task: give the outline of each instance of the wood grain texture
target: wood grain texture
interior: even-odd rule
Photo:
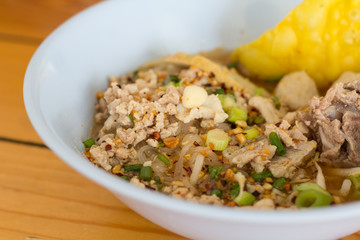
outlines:
[[[63,163],[48,149],[9,143],[0,142],[1,161],[0,176],[0,239],[13,239],[6,236],[33,236],[46,239],[114,239],[133,239],[183,239],[153,224],[132,211],[106,190],[86,179]]]
[[[42,142],[34,130],[26,114],[23,99],[23,93],[22,89],[23,81],[27,65],[36,49],[36,46],[14,42],[0,41],[0,69],[1,77],[0,100],[3,104],[0,104],[0,109],[1,115],[5,116],[5,113],[10,113],[1,119],[2,124],[6,125],[8,127],[0,127],[0,137],[7,137],[31,141]]]
[[[34,143],[42,143],[40,139],[32,127],[26,115],[22,97],[22,87],[23,79],[27,65],[32,55],[43,39],[61,23],[76,13],[99,1],[98,0],[1,0],[0,5],[0,71],[1,75],[0,100],[0,154],[0,239],[24,239],[28,240],[51,239],[89,240],[100,239],[184,239],[148,221],[131,210],[108,191],[92,182],[70,168],[58,158],[49,149],[33,145],[26,145],[26,141]],[[354,234],[342,239],[347,240],[360,240],[360,234]]]
[[[2,0],[0,3],[0,33],[8,36],[3,38],[5,38],[17,41],[23,41],[28,43],[37,44],[42,40],[59,25],[72,16],[82,10],[100,1],[101,0],[30,0]]]
[[[0,109],[1,123],[0,132],[0,165],[0,239],[132,239],[184,239],[167,231],[143,218],[131,210],[109,192],[103,188],[88,180],[70,168],[59,159],[48,149],[24,144],[20,141],[29,141],[41,144],[41,140],[33,129],[25,111],[22,95],[22,84],[27,65],[36,49],[43,39],[60,24],[74,14],[98,1],[63,0],[55,1],[38,0],[34,1],[20,0],[6,0],[0,2],[0,68],[1,76],[0,99]],[[12,140],[13,142],[3,140]]]

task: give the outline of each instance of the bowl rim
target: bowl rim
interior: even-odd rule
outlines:
[[[61,140],[51,128],[40,108],[40,99],[37,90],[39,91],[39,79],[32,77],[34,71],[38,72],[37,65],[50,44],[59,35],[71,24],[91,12],[96,11],[101,7],[105,8],[110,7],[113,1],[104,1],[91,6],[75,15],[66,21],[53,31],[40,45],[33,55],[29,63],[25,74],[23,86],[23,96],[26,112],[33,126],[40,137],[49,148],[61,159],[71,167],[84,176],[114,193],[123,195],[133,200],[145,203],[157,208],[161,208],[171,212],[216,219],[223,221],[236,222],[276,223],[288,224],[301,223],[311,223],[317,221],[325,222],[334,220],[338,221],[344,219],[360,216],[360,201],[316,209],[296,210],[274,210],[246,209],[240,208],[236,209],[228,207],[200,204],[180,199],[178,199],[146,189],[142,189],[127,182],[97,167],[89,162],[84,164],[82,156],[63,142]]]

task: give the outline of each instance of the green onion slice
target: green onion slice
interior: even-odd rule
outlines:
[[[219,175],[223,169],[223,166],[209,166],[208,168],[209,174],[211,179],[215,179],[216,181],[219,180]]]
[[[95,142],[93,138],[90,138],[86,140],[83,142],[83,144],[85,148],[90,148],[93,144],[94,146]]]
[[[221,103],[222,107],[224,110],[225,111],[229,111],[231,108],[236,107],[237,107],[236,98],[233,94],[219,94],[218,97]]]
[[[140,71],[136,70],[133,72],[133,78],[137,77],[139,72]]]
[[[255,90],[255,94],[259,96],[263,96],[263,94],[261,88],[256,88]]]
[[[238,62],[233,62],[227,65],[228,70],[229,69],[234,68],[236,69],[238,65]]]
[[[276,108],[276,109],[280,109],[281,105],[279,100],[278,97],[274,96],[276,97],[272,97],[274,98],[272,99]]]
[[[206,146],[211,146],[209,147],[213,149],[211,150],[221,151],[225,150],[227,148],[229,141],[229,137],[227,133],[220,129],[213,129],[207,132]]]
[[[135,164],[133,165],[129,165],[123,166],[123,169],[126,171],[140,171],[141,167],[142,169],[142,164]]]
[[[224,89],[216,89],[215,92],[215,94],[220,94],[218,95],[224,94],[225,94],[225,93]]]
[[[232,197],[236,196],[238,195],[240,190],[240,186],[238,182],[236,182],[232,184],[230,193]]]
[[[332,197],[328,194],[325,194],[321,192],[314,190],[307,190],[299,193],[299,194],[295,201],[295,205],[299,208],[314,207],[321,207],[330,205],[332,201]]]
[[[255,173],[251,174],[251,177],[257,182],[259,182],[263,180],[268,177],[271,178],[273,177],[272,173],[268,170],[266,170],[260,173]]]
[[[265,122],[265,119],[261,116],[256,116],[253,121],[255,124],[261,124]]]
[[[247,111],[236,107],[232,107],[229,111],[227,111],[228,116],[227,120],[231,122],[235,122],[239,120],[246,121],[247,119]]]
[[[252,128],[244,131],[242,132],[246,134],[245,136],[247,140],[249,140],[255,138],[259,136],[259,132],[256,128]]]
[[[360,199],[360,176],[358,175],[351,175],[347,178],[349,178],[354,186],[354,190],[351,196],[352,199]]]
[[[244,192],[235,198],[234,201],[237,205],[244,206],[248,206],[253,204],[256,198],[250,193],[246,191],[244,191]]]
[[[163,147],[165,145],[163,141],[161,139],[158,144],[158,148]]]
[[[215,195],[220,198],[222,197],[222,191],[219,189],[214,189],[210,191],[210,195]]]
[[[355,188],[360,188],[360,176],[358,175],[350,175],[348,178],[350,179]]]
[[[169,164],[169,160],[166,156],[159,152],[157,156],[157,158],[161,161],[166,165],[168,166]]]
[[[139,178],[144,180],[146,181],[150,181],[152,177],[152,168],[149,166],[144,166],[146,167],[141,167],[140,171]]]
[[[164,83],[164,85],[166,85],[171,82],[175,84],[175,87],[177,83],[179,86],[180,80],[176,75],[169,75],[165,78]]]
[[[129,114],[130,121],[134,124],[135,122],[135,117],[131,114]]]
[[[309,182],[305,183],[303,183],[299,185],[295,186],[294,185],[294,190],[298,191],[299,192],[310,190],[319,191],[317,192],[322,192],[324,194],[328,194],[330,197],[330,194],[324,189],[317,184]]]
[[[276,132],[271,132],[269,136],[269,141],[270,139],[271,144],[277,147],[276,154],[277,152],[277,155],[281,156],[285,154],[286,152],[286,150],[281,141]]]
[[[159,176],[155,176],[154,179],[156,183],[158,190],[161,190],[163,187],[163,183],[162,185],[161,178]]]
[[[285,189],[285,185],[289,182],[288,181],[286,178],[282,177],[280,178],[278,178],[274,181],[273,186],[273,187],[282,191]]]
[[[120,178],[124,179],[126,181],[130,181],[130,177],[123,175],[125,176],[120,176]]]

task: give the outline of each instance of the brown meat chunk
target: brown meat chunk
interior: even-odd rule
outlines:
[[[309,111],[305,113],[301,117],[303,121],[312,131],[321,149],[320,161],[321,161],[330,165],[340,167],[351,167],[360,166],[360,134],[358,130],[360,126],[360,80],[359,80],[343,84],[345,83],[339,83],[329,89],[325,96],[320,98],[316,97],[313,98],[310,103]]]
[[[249,101],[249,105],[259,110],[261,114],[264,118],[267,123],[276,123],[280,121],[282,115],[279,110],[276,109],[271,99],[259,96],[253,96]]]
[[[348,144],[347,147],[347,151],[349,155],[348,158],[355,161],[360,159],[360,130],[359,132],[360,126],[360,115],[352,112],[346,112],[343,117],[343,126],[342,128],[345,135],[346,140]]]
[[[297,149],[292,148],[288,148],[285,155],[281,156],[275,156],[271,161],[268,166],[269,170],[270,170],[274,177],[283,177],[290,178],[294,177],[296,171],[299,167],[313,156],[314,156],[317,145],[315,141],[310,141],[308,142],[301,142],[297,145]]]

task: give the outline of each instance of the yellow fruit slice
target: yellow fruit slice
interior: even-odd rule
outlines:
[[[250,43],[240,46],[232,53],[232,61],[239,61],[247,70],[254,77],[265,80],[270,80],[278,78],[290,72],[301,70],[306,71],[308,75],[314,79],[319,87],[327,87],[341,75],[345,71],[360,72],[360,0],[305,0],[294,9],[273,29],[266,31],[261,37]]]

